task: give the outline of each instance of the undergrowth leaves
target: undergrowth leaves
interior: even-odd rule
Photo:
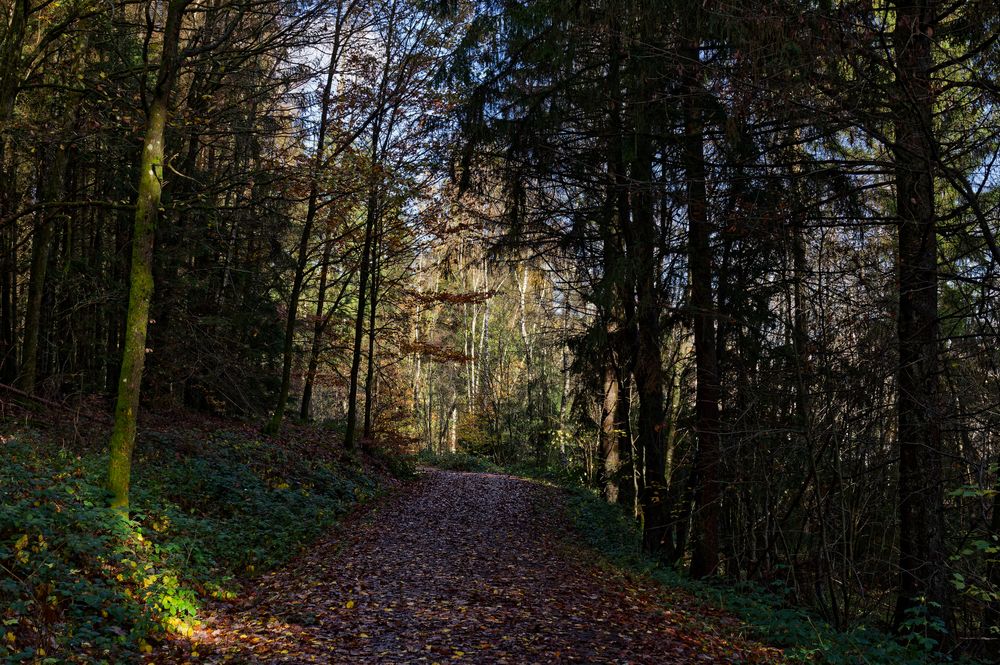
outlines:
[[[198,629],[200,608],[209,599],[232,599],[237,595],[239,578],[262,572],[288,560],[329,527],[353,505],[374,495],[376,483],[351,465],[307,457],[240,431],[220,431],[210,436],[179,430],[143,433],[137,448],[131,514],[128,519],[108,509],[102,481],[107,458],[94,452],[77,455],[27,430],[4,438],[1,449],[6,462],[0,470],[0,613],[3,624],[0,660],[36,662],[122,662],[148,652],[169,633],[190,636]]]

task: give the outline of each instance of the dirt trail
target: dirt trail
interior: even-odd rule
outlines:
[[[596,564],[596,556],[577,544],[560,513],[560,491],[524,480],[498,475],[427,471],[426,477],[282,570],[266,577],[246,600],[235,606],[220,606],[176,657],[195,662],[272,663],[693,663],[770,662],[775,653],[752,643],[730,642],[722,635],[733,630],[725,618],[673,593],[668,600],[659,586]]]

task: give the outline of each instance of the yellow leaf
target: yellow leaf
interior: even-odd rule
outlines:
[[[7,632],[5,637],[7,641],[11,643],[15,642],[16,638],[15,634],[12,632]]]
[[[17,541],[15,544],[15,550],[18,551],[23,550],[27,546],[28,542],[28,534],[23,534]]]
[[[347,609],[351,609],[354,607],[355,603],[353,599],[352,600],[348,600],[345,606]]]

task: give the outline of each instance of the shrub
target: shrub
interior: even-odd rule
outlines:
[[[422,450],[417,457],[417,463],[423,465],[451,471],[493,473],[497,473],[501,471],[500,467],[489,461],[478,456],[463,452],[449,453],[451,452],[437,453],[427,450]]]

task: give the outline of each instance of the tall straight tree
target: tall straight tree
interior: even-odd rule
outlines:
[[[669,520],[666,508],[665,450],[664,445],[665,426],[664,393],[660,334],[659,263],[655,207],[656,198],[652,173],[653,145],[648,126],[641,122],[636,125],[635,154],[631,174],[634,181],[632,195],[632,223],[628,235],[631,246],[631,270],[634,274],[636,302],[634,323],[635,349],[634,378],[639,401],[637,438],[645,462],[639,496],[643,528],[643,544],[647,551],[659,555],[663,549]]]
[[[362,434],[365,440],[370,440],[373,434],[373,408],[375,395],[376,339],[376,326],[381,282],[380,271],[381,240],[382,236],[380,222],[376,230],[371,258],[371,264],[369,297],[367,365],[365,384],[365,396],[364,419]]]
[[[630,461],[630,436],[624,435],[628,428],[628,404],[622,389],[625,378],[631,371],[622,323],[626,308],[631,312],[634,297],[623,279],[624,258],[621,246],[621,229],[630,217],[629,199],[623,154],[623,132],[621,76],[623,53],[621,29],[622,16],[610,12],[607,17],[609,42],[606,84],[610,101],[607,122],[607,180],[604,204],[599,221],[602,247],[603,275],[595,290],[600,310],[602,341],[602,390],[600,427],[601,493],[608,502],[617,502],[630,493],[620,491],[633,480],[622,471],[627,469],[631,477]]]
[[[895,2],[895,29],[892,35],[896,74],[892,108],[894,139],[892,145],[896,186],[896,210],[898,217],[898,266],[899,299],[897,324],[899,357],[897,408],[899,457],[900,581],[894,623],[900,627],[909,618],[945,618],[948,601],[948,581],[945,568],[940,379],[938,307],[938,251],[934,187],[935,142],[934,131],[934,92],[931,79],[933,64],[931,38],[937,22],[935,1]]]
[[[129,504],[129,487],[143,369],[145,360],[149,311],[153,292],[153,257],[155,230],[161,202],[165,132],[173,88],[181,65],[180,39],[183,15],[191,0],[168,0],[161,55],[155,84],[146,114],[146,125],[142,151],[132,241],[129,301],[113,428],[110,443],[108,487],[112,495],[111,507],[127,513]]]
[[[367,207],[364,230],[364,237],[360,261],[357,306],[355,314],[352,357],[349,382],[348,405],[344,443],[346,450],[353,450],[356,443],[358,388],[362,354],[362,345],[366,319],[365,315],[369,288],[373,248],[377,216],[378,196],[377,167],[379,152],[378,148],[382,120],[377,116],[373,124],[371,156],[372,160]]]
[[[290,391],[294,344],[294,337],[298,316],[298,309],[309,256],[309,248],[318,208],[320,194],[319,177],[325,162],[325,150],[330,119],[331,94],[340,59],[340,41],[343,25],[342,11],[337,13],[334,40],[320,101],[320,116],[315,150],[309,171],[309,189],[305,218],[299,239],[296,263],[289,297],[282,354],[282,376],[276,404],[271,417],[264,428],[265,433],[276,434],[280,429]]]
[[[50,247],[55,230],[56,219],[61,216],[57,209],[53,208],[42,212],[35,226],[32,243],[32,251],[24,328],[24,338],[23,353],[19,381],[21,389],[30,394],[35,393],[38,362],[38,354],[42,308],[47,267],[49,262]],[[61,145],[54,149],[40,188],[40,198],[43,202],[51,204],[60,200],[63,195],[65,173],[69,154],[65,146]]]
[[[697,578],[713,574],[719,565],[719,503],[720,495],[719,388],[713,283],[711,231],[707,210],[704,122],[704,92],[702,84],[700,41],[691,37],[679,53],[684,73],[682,80],[684,135],[682,160],[685,176],[688,223],[688,246],[689,300],[693,331],[696,369],[695,426],[697,441],[695,472],[698,484],[693,539],[691,574]]]

